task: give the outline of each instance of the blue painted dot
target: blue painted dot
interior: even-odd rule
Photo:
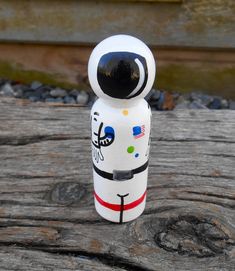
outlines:
[[[140,126],[136,126],[134,127],[133,128],[133,136],[135,136],[141,134],[141,127]]]
[[[136,153],[135,156],[136,158],[139,157],[139,153]]]
[[[112,127],[108,126],[106,126],[104,130],[105,133],[108,138],[112,138],[114,134],[114,129]]]

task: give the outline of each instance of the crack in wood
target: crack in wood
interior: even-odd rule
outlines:
[[[181,192],[185,192],[189,194],[206,195],[204,196],[219,198],[224,199],[235,200],[235,195],[233,196],[225,195],[217,194],[209,192],[203,192],[191,191],[185,190]]]
[[[27,145],[35,143],[37,143],[45,141],[52,141],[50,140],[57,141],[68,140],[87,139],[84,137],[79,137],[71,135],[66,135],[68,134],[64,135],[39,135],[31,136],[27,137],[27,136],[20,137],[16,136],[0,137],[0,147],[1,145],[8,146],[20,146]]]
[[[165,224],[163,229],[155,234],[154,239],[157,245],[165,250],[169,252],[176,252],[180,255],[194,256],[199,258],[208,257],[213,257],[217,256],[221,254],[227,254],[231,247],[235,245],[235,241],[228,236],[224,231],[215,224],[206,220],[200,219],[196,217],[190,216],[183,216],[176,219],[171,219]]]
[[[154,142],[185,142],[204,142],[219,143],[234,144],[235,142],[235,141],[228,141],[223,138],[220,139],[216,137],[211,137],[215,139],[203,139],[181,138],[176,138],[178,139],[170,138],[169,139],[167,138],[156,137],[151,141]]]
[[[100,253],[95,253],[79,250],[71,250],[58,247],[55,247],[51,246],[50,248],[46,246],[42,246],[31,244],[27,245],[27,244],[18,243],[14,242],[15,243],[7,242],[0,242],[0,247],[3,246],[18,246],[18,248],[24,248],[25,250],[32,251],[36,251],[45,252],[50,254],[54,254],[64,256],[68,256],[77,258],[81,257],[85,257],[94,261],[99,261],[108,266],[113,267],[117,267],[123,269],[127,271],[154,271],[154,269],[151,269],[138,265],[130,260],[122,257],[118,257],[118,256],[114,254]]]
[[[175,197],[169,198],[166,197],[157,199],[160,200],[178,200],[182,201],[197,202],[207,203],[220,206],[226,208],[233,210],[234,210],[235,206],[235,203],[231,204],[224,203],[218,202],[214,202],[208,199],[198,199],[192,198],[194,199],[188,198],[186,198],[179,196]]]

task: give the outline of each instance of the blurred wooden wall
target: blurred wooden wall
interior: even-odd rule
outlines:
[[[147,43],[152,49],[158,61],[157,78],[157,87],[169,90],[185,91],[192,90],[203,90],[209,93],[216,93],[221,95],[235,98],[234,88],[235,82],[235,0],[141,0],[137,1],[119,0],[107,1],[50,0],[24,0],[20,1],[14,0],[0,0],[0,76],[25,81],[39,80],[46,83],[63,85],[65,87],[72,87],[86,83],[86,68],[89,55],[95,44],[110,35],[122,33],[134,35]]]

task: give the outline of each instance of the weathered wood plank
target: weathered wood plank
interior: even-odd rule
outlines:
[[[110,267],[108,265],[104,264],[94,257],[92,260],[85,256],[75,256],[73,255],[60,257],[62,256],[58,254],[53,254],[35,250],[29,250],[19,247],[13,246],[11,247],[2,247],[0,251],[0,266],[1,270],[24,271],[28,270],[33,271],[42,271],[55,270],[61,271],[80,270],[89,271],[93,270],[95,271],[99,270],[110,271],[115,270],[120,271],[126,269],[119,268],[114,266]]]
[[[235,48],[234,21],[234,15],[235,5],[233,0],[191,0],[176,2],[153,2],[139,1],[134,3],[129,1],[77,1],[73,0],[65,1],[54,0],[52,3],[45,0],[39,1],[34,0],[30,1],[25,0],[21,1],[13,0],[9,1],[1,0],[0,4],[3,8],[0,11],[0,40],[5,41],[68,43],[95,43],[110,35],[117,33],[128,33],[140,37],[148,43],[154,45],[205,47]]]
[[[0,43],[0,78],[5,78],[26,83],[30,83],[33,81],[39,81],[45,84],[58,86],[69,89],[78,88],[88,88],[87,67],[89,57],[94,46],[83,46],[47,44],[38,44]],[[205,49],[196,48],[194,49],[159,47],[150,47],[157,61],[157,76],[155,84],[155,88],[181,92],[190,92],[193,90],[198,90],[203,91],[208,94],[218,95],[226,98],[235,99],[234,84],[235,86],[235,50]]]
[[[104,220],[97,215],[93,206],[89,127],[89,110],[74,106],[35,104],[13,99],[0,99],[0,260],[0,270],[29,270],[33,264],[32,270],[131,270],[233,270],[235,263],[235,155],[235,111],[191,111],[153,112],[153,134],[147,203],[145,213],[138,220],[122,225],[115,225]]]

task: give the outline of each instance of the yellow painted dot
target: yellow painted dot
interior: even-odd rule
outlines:
[[[127,116],[129,112],[127,111],[129,110],[123,110],[122,112],[124,116]]]

